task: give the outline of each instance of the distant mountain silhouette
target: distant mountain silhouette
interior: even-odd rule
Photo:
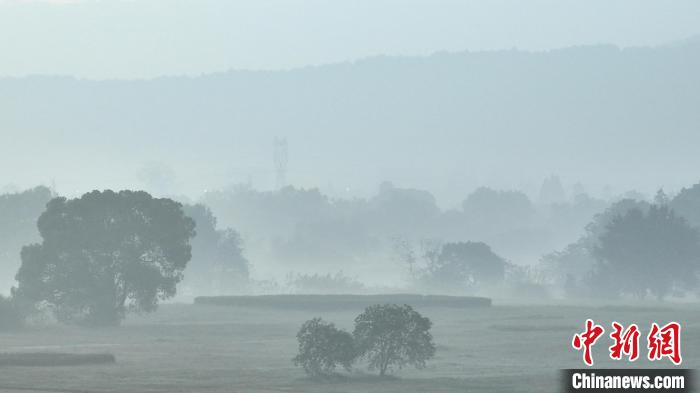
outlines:
[[[272,141],[276,135],[289,139],[289,179],[292,183],[362,187],[387,179],[432,189],[438,194],[456,186],[461,200],[469,188],[494,182],[517,185],[525,181],[536,182],[537,190],[544,176],[555,173],[587,183],[614,184],[624,178],[629,184],[680,185],[697,181],[700,156],[696,153],[700,142],[700,41],[693,39],[681,45],[622,49],[612,46],[584,46],[544,52],[511,51],[440,53],[427,57],[376,57],[354,62],[282,71],[237,71],[192,77],[167,77],[150,80],[121,80],[95,81],[45,76],[0,79],[0,129],[7,142],[0,145],[0,161],[6,168],[13,163],[38,179],[57,178],[58,185],[80,186],[133,180],[138,167],[152,160],[172,165],[185,192],[251,178],[263,187],[273,184]],[[15,181],[10,170],[6,181]]]

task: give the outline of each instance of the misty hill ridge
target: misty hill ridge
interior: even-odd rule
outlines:
[[[225,71],[199,74],[199,76],[177,75],[168,75],[152,78],[114,78],[102,79],[80,78],[68,75],[37,74],[19,77],[13,76],[0,76],[0,82],[24,80],[56,80],[101,83],[170,81],[181,80],[193,80],[241,75],[247,77],[259,75],[294,73],[324,69],[371,65],[384,62],[393,62],[397,64],[432,62],[439,60],[463,60],[467,57],[475,58],[480,57],[501,58],[518,56],[523,57],[535,56],[540,57],[550,55],[567,55],[574,52],[583,53],[617,53],[621,55],[625,54],[663,51],[680,49],[693,51],[700,50],[700,35],[694,35],[683,39],[672,41],[660,46],[643,46],[621,47],[613,44],[579,45],[554,49],[542,50],[523,50],[516,48],[500,50],[490,50],[436,51],[429,55],[376,55],[352,60],[290,68],[257,70],[249,69],[232,69]]]
[[[270,168],[271,138],[284,135],[291,141],[290,181],[300,184],[377,184],[382,180],[409,180],[417,186],[439,190],[456,183],[472,188],[495,179],[506,184],[538,179],[555,172],[584,181],[616,182],[609,170],[633,183],[668,184],[667,174],[675,171],[679,185],[697,181],[694,169],[700,162],[693,145],[700,142],[700,111],[696,110],[700,97],[700,44],[693,39],[687,45],[622,49],[612,46],[587,46],[540,52],[514,51],[442,53],[426,57],[378,57],[355,62],[282,71],[233,71],[196,77],[167,77],[150,80],[119,81],[93,81],[59,77],[0,78],[0,129],[14,139],[11,149],[1,149],[8,160],[24,150],[44,147],[49,160],[59,149],[90,160],[95,173],[107,168],[126,179],[144,162],[156,160],[173,165],[185,185],[198,182],[214,186],[240,180],[256,172],[238,173],[232,168]],[[124,168],[109,166],[109,157],[124,158]],[[86,173],[58,183],[91,179]],[[25,161],[35,171],[47,167],[33,161]],[[217,168],[203,174],[201,168]]]

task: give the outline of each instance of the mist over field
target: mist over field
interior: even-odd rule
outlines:
[[[272,1],[0,1],[0,391],[133,392],[265,392],[558,391],[558,369],[583,367],[575,339],[589,317],[609,329],[613,321],[639,325],[644,334],[656,323],[683,331],[683,357],[642,355],[641,368],[698,366],[700,271],[700,4],[689,1],[393,1],[326,2],[313,0]],[[601,343],[595,351],[597,366],[625,368]]]

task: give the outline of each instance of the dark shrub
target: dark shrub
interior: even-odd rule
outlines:
[[[293,359],[293,363],[297,366],[301,366],[307,374],[314,376],[332,373],[339,364],[347,370],[349,370],[355,357],[353,338],[350,334],[342,330],[338,329],[331,323],[326,323],[320,318],[315,318],[304,323],[297,334],[299,346],[299,354]]]

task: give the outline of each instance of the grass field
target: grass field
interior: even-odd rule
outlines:
[[[582,367],[581,355],[570,347],[571,336],[582,329],[586,317],[604,325],[609,333],[611,320],[639,324],[644,336],[651,322],[677,320],[683,324],[683,368],[698,368],[700,361],[700,305],[665,305],[641,308],[630,306],[543,306],[505,305],[495,302],[493,307],[457,309],[453,308],[417,307],[419,311],[434,321],[433,335],[438,346],[436,358],[424,370],[406,369],[394,373],[392,377],[381,379],[366,371],[363,364],[358,364],[355,371],[332,381],[320,381],[307,378],[300,369],[293,367],[290,360],[296,353],[295,334],[302,322],[316,315],[351,330],[353,318],[362,310],[324,311],[195,305],[164,305],[154,314],[129,318],[120,328],[94,329],[60,326],[33,328],[24,332],[0,333],[0,352],[112,353],[117,357],[115,364],[66,367],[0,367],[0,392],[338,392],[557,392],[558,369]],[[597,367],[612,367],[625,364],[612,362],[606,354],[610,339],[606,336],[593,348]],[[651,364],[641,359],[634,367],[645,367]],[[643,339],[640,343],[643,352],[646,344]],[[666,360],[658,366],[670,366]]]

